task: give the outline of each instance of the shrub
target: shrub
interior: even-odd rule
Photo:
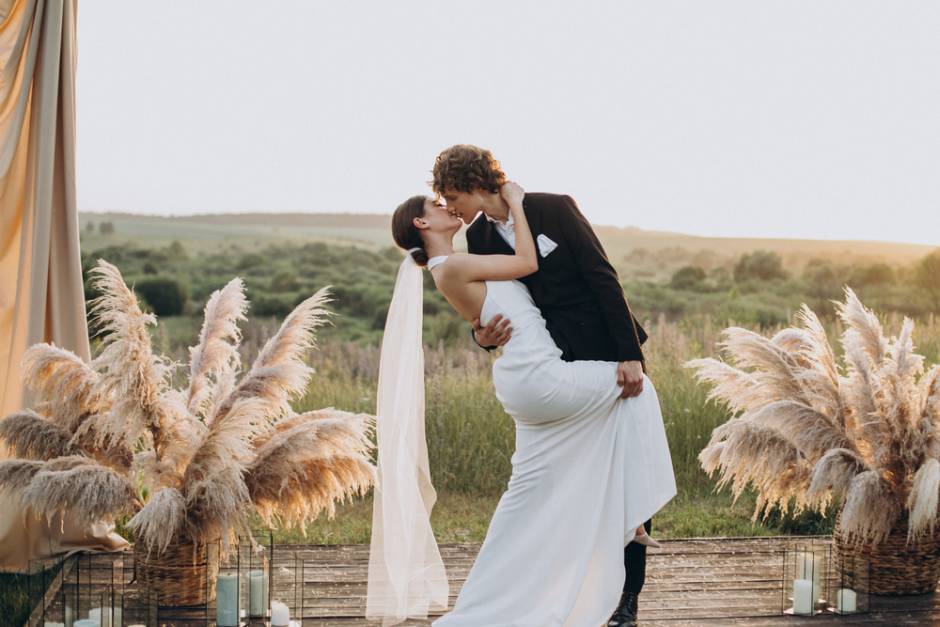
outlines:
[[[690,289],[697,290],[702,288],[706,277],[705,270],[697,266],[684,266],[675,272],[672,276],[670,284],[674,289]]]
[[[734,281],[741,282],[753,279],[761,281],[767,281],[787,278],[787,273],[783,268],[782,259],[778,254],[770,251],[760,250],[742,256],[734,266]]]
[[[158,316],[173,316],[182,314],[188,298],[187,290],[176,280],[165,277],[144,278],[136,284],[134,290],[139,293]]]

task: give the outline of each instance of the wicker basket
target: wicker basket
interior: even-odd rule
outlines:
[[[836,568],[845,577],[868,580],[870,594],[898,596],[924,594],[934,592],[940,579],[940,528],[933,536],[921,538],[918,542],[907,544],[907,517],[898,521],[886,540],[874,546],[850,542],[841,532],[841,512],[836,521],[834,537]]]
[[[166,607],[202,606],[215,599],[216,585],[220,564],[219,543],[192,543],[180,542],[169,545],[163,553],[148,553],[144,546],[134,543],[135,570],[137,581],[156,597],[157,604]]]

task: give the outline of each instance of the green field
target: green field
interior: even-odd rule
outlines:
[[[654,534],[663,538],[829,532],[833,517],[810,513],[788,517],[773,511],[767,520],[751,522],[754,498],[746,492],[735,506],[700,469],[696,458],[714,428],[728,418],[727,410],[705,400],[706,392],[681,365],[686,359],[714,354],[720,329],[734,323],[769,332],[784,326],[803,301],[819,312],[834,338],[839,332],[830,300],[840,298],[843,285],[852,284],[866,303],[884,313],[890,332],[897,332],[903,314],[917,319],[915,342],[931,363],[940,358],[940,254],[925,246],[886,243],[700,238],[676,234],[598,227],[598,233],[623,281],[630,304],[651,335],[644,352],[662,405],[680,495],[655,518]],[[83,269],[86,273],[100,257],[117,264],[146,305],[160,317],[153,336],[156,349],[183,363],[201,325],[201,311],[209,294],[237,275],[244,280],[251,307],[244,329],[243,356],[247,364],[293,306],[324,285],[333,285],[333,324],[319,331],[320,347],[310,358],[317,372],[297,410],[332,407],[374,413],[379,343],[401,253],[391,245],[387,215],[249,214],[166,218],[136,215],[84,213],[80,215]],[[439,542],[480,542],[509,476],[514,440],[513,424],[494,398],[490,376],[491,356],[470,345],[466,328],[427,280],[424,298],[427,402],[426,427],[432,475],[439,497],[431,521]],[[278,542],[365,543],[370,539],[372,493],[341,505],[333,521],[322,516],[304,531],[277,532]],[[26,578],[0,575],[0,613],[22,620]],[[86,299],[96,293],[86,284]]]
[[[645,349],[651,375],[661,398],[680,494],[657,519],[658,533],[664,537],[755,534],[825,530],[832,521],[814,514],[789,519],[773,515],[764,524],[751,524],[752,497],[745,495],[735,508],[701,471],[696,458],[714,428],[728,418],[725,409],[705,400],[706,392],[680,364],[689,359],[713,354],[720,329],[737,323],[770,333],[786,324],[802,302],[810,303],[837,336],[831,300],[840,298],[843,284],[851,284],[865,301],[887,315],[889,328],[896,333],[902,315],[914,316],[920,325],[914,340],[932,362],[940,351],[940,325],[935,315],[940,303],[940,284],[935,284],[930,247],[880,243],[696,238],[677,234],[598,227],[598,232],[624,282],[629,301],[651,335]],[[321,347],[311,358],[318,372],[298,410],[330,406],[373,413],[381,334],[401,253],[390,245],[387,215],[257,214],[163,218],[125,214],[81,214],[83,263],[86,271],[99,256],[116,264],[161,319],[153,335],[158,349],[183,362],[198,333],[202,307],[209,294],[237,274],[244,279],[251,306],[242,350],[247,363],[294,305],[324,285],[333,285],[334,324],[320,331]],[[487,522],[509,476],[514,427],[493,396],[489,370],[491,357],[469,343],[466,326],[427,281],[424,302],[427,367],[427,433],[432,474],[440,495],[434,526],[441,541],[482,539]],[[368,498],[341,507],[336,521],[319,521],[307,531],[315,541],[362,542],[368,537],[370,509]],[[179,291],[174,300],[152,287],[154,282]]]

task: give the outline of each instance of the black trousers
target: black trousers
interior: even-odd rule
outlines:
[[[623,590],[625,592],[640,593],[645,582],[646,562],[646,546],[635,542],[632,542],[624,547],[624,563],[626,571],[626,575]],[[651,519],[643,523],[647,533],[651,533],[652,523]]]

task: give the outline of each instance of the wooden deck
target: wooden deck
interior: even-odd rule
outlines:
[[[871,625],[940,625],[940,595],[892,598],[872,596],[870,613],[845,616],[826,614],[808,618],[781,615],[785,590],[782,581],[783,550],[800,539],[788,538],[762,538],[758,539],[696,539],[665,542],[662,549],[649,551],[647,582],[641,597],[641,624],[660,626],[697,625],[793,625],[810,624]],[[274,551],[274,579],[271,598],[282,600],[295,607],[303,605],[303,627],[351,627],[380,624],[364,620],[368,546],[357,545],[345,546],[277,545]],[[451,584],[451,605],[463,583],[479,548],[477,544],[452,544],[440,546]],[[108,566],[113,557],[98,555],[77,567],[84,570],[86,579],[107,581],[113,575]],[[166,619],[161,616],[161,625],[206,625],[205,619],[189,621]],[[430,625],[429,621],[408,621],[407,626]],[[128,563],[132,558],[126,555],[122,572],[129,572]],[[43,624],[37,615],[35,624]]]

